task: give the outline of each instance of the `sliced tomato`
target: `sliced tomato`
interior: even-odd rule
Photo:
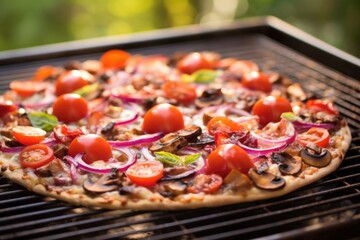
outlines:
[[[122,50],[113,49],[106,52],[101,56],[100,60],[102,64],[103,68],[108,69],[123,69],[126,65],[127,62],[131,55],[127,52]]]
[[[87,72],[86,71],[74,70],[70,70],[72,71],[67,71],[60,75],[57,79],[55,85],[55,93],[58,97],[59,96],[66,93],[71,93],[87,85],[93,80],[93,76]]]
[[[327,147],[329,143],[330,137],[330,136],[329,132],[325,129],[324,128],[312,127],[314,128],[310,128],[307,132],[300,134],[299,134],[297,138],[300,143],[305,146],[310,143],[314,143],[320,147]]]
[[[88,134],[77,137],[71,142],[69,146],[68,153],[70,156],[74,157],[78,154],[84,154],[83,159],[86,163],[90,164],[96,161],[101,160],[107,162],[112,156],[112,152],[111,147],[107,141],[103,138],[95,134]]]
[[[184,119],[182,114],[178,108],[170,104],[163,103],[165,104],[159,104],[155,106],[148,110],[144,116],[144,119],[142,127],[143,131],[150,133],[155,133],[159,132],[168,133],[177,131],[184,128]]]
[[[221,186],[223,182],[223,181],[222,177],[216,174],[212,174],[208,175],[204,174],[201,174],[196,176],[191,186],[187,188],[188,192],[193,193],[198,193],[203,192],[209,194],[216,192]]]
[[[44,65],[46,66],[42,66],[37,69],[33,77],[33,80],[36,81],[42,81],[55,75],[58,73],[58,69],[56,67],[49,65]]]
[[[53,106],[53,113],[59,120],[64,122],[67,123],[78,121],[88,115],[88,105],[85,99],[80,96],[81,95],[68,93],[69,94],[64,94],[58,97],[54,103]]]
[[[187,55],[179,61],[177,65],[177,69],[182,72],[187,74],[191,74],[196,71],[202,69],[212,69],[215,67],[215,63],[211,62],[204,54],[198,52],[194,52]]]
[[[315,112],[325,112],[329,114],[336,115],[340,114],[339,113],[332,102],[326,100],[322,100],[318,99],[316,100],[308,100],[306,103],[306,108],[310,109],[310,111]]]
[[[12,129],[12,134],[15,138],[17,141],[26,146],[40,143],[45,137],[46,133],[44,130],[30,126],[17,126],[13,128]]]
[[[150,187],[156,184],[157,181],[160,180],[163,175],[164,169],[163,165],[160,162],[154,161],[150,162],[139,162],[134,164],[127,169],[126,172],[127,177],[134,183],[138,185],[146,187]]]
[[[189,104],[193,103],[197,96],[196,89],[194,86],[188,83],[179,82],[171,81],[167,81],[163,86],[163,90],[168,98],[174,99],[183,104]]]
[[[270,78],[265,74],[261,72],[252,71],[254,72],[247,73],[242,76],[242,78],[241,82],[244,87],[249,89],[254,90],[262,91],[268,93],[272,91],[272,85],[270,81]]]
[[[249,156],[243,149],[236,145],[232,144],[225,144],[218,147],[208,156],[206,168],[206,174],[217,174],[225,178],[229,174],[232,169],[235,169],[242,173],[247,175],[249,170],[254,167],[254,163]]]
[[[0,99],[0,118],[2,118],[7,114],[13,112],[17,109],[13,102],[8,100],[3,100],[2,102]]]
[[[209,134],[213,135],[214,136],[215,134],[220,132],[221,133],[226,134],[243,130],[244,128],[240,125],[233,121],[229,118],[221,116],[220,116],[212,118],[208,123],[207,126]]]
[[[54,158],[54,153],[52,149],[46,145],[42,144],[35,144],[37,145],[32,145],[25,148],[20,152],[19,157],[20,163],[23,168],[31,168],[35,169],[43,166],[51,162]]]
[[[10,89],[14,91],[19,95],[22,97],[29,97],[35,94],[45,90],[47,87],[47,83],[45,82],[28,81],[24,81],[16,80],[17,81],[12,81],[10,84]]]
[[[64,125],[58,125],[53,129],[54,135],[54,136],[58,141],[63,142],[63,143],[72,141],[75,138],[81,135],[84,135],[83,130],[82,132],[81,128],[74,129],[70,129],[68,126]]]
[[[280,121],[281,118],[281,114],[285,112],[292,112],[292,108],[288,100],[282,97],[279,97],[269,96],[258,100],[253,107],[252,112],[253,114],[258,116],[259,118],[259,122],[261,126],[264,126],[270,122],[276,122]]]

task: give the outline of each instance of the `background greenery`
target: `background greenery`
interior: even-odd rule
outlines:
[[[360,57],[360,0],[198,0],[79,0],[0,0],[0,51],[60,42],[123,34],[195,24],[216,23],[227,21],[235,21],[243,18],[255,16],[274,15],[307,32],[353,55]]]

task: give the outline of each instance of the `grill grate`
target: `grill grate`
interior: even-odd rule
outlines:
[[[268,200],[221,207],[176,212],[160,211],[96,210],[72,206],[36,195],[0,177],[0,239],[83,239],[87,238],[102,239],[138,239],[142,238],[161,239],[220,239],[233,238],[240,239],[259,238],[276,239],[280,238],[295,239],[318,239],[318,236],[336,239],[354,238],[360,235],[359,229],[353,226],[360,225],[360,129],[360,82],[323,64],[309,58],[279,42],[262,34],[246,34],[239,37],[233,34],[204,39],[185,40],[178,42],[167,42],[160,45],[140,46],[128,49],[131,53],[152,54],[171,54],[177,51],[211,50],[219,52],[224,56],[255,60],[264,71],[277,71],[302,84],[307,90],[319,96],[333,98],[341,113],[348,121],[352,130],[353,140],[345,159],[340,168],[320,181],[284,196]],[[0,66],[0,90],[4,91],[11,80],[30,77],[37,67],[46,64],[61,65],[70,60],[81,60],[98,58],[102,52],[90,52],[83,54],[76,54],[65,57],[10,64]]]

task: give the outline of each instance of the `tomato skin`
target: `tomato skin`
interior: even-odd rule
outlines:
[[[195,87],[190,84],[186,83],[171,81],[167,81],[163,86],[163,90],[168,98],[175,99],[180,103],[185,104],[190,104],[194,102],[197,96],[196,89]]]
[[[85,71],[75,70],[70,70],[72,71],[67,71],[59,76],[56,81],[55,86],[55,93],[58,97],[59,96],[66,93],[71,93],[89,84],[92,79],[93,79],[92,75]]]
[[[208,175],[204,174],[201,174],[196,176],[193,182],[193,185],[187,188],[188,192],[193,193],[198,193],[203,192],[209,194],[216,192],[221,186],[223,182],[223,181],[222,177],[216,174],[212,174]]]
[[[0,118],[2,118],[7,114],[15,111],[16,109],[17,111],[17,108],[12,101],[6,100],[2,101],[0,101]]]
[[[55,157],[54,158],[54,153],[52,149],[46,145],[42,144],[35,144],[37,145],[32,145],[25,148],[21,151],[19,155],[20,165],[24,168],[31,168],[35,169],[43,166],[51,162]]]
[[[243,130],[244,128],[240,125],[233,121],[229,118],[221,116],[220,116],[212,118],[208,123],[207,126],[209,134],[214,136],[215,135],[218,133],[226,134]]]
[[[156,184],[157,181],[160,180],[163,175],[164,169],[163,165],[160,162],[154,161],[150,162],[139,162],[134,164],[127,169],[126,172],[127,177],[134,183],[138,185],[146,187],[150,187]]]
[[[325,112],[332,115],[338,115],[339,113],[335,107],[334,107],[333,103],[325,100],[315,99],[317,100],[308,100],[306,103],[306,108],[310,109],[310,111],[315,112],[315,113],[320,111]]]
[[[254,90],[262,91],[268,93],[272,91],[272,85],[268,76],[265,74],[261,72],[254,72],[247,73],[242,76],[242,78],[241,82],[243,86],[249,89]]]
[[[108,69],[123,69],[126,65],[127,62],[131,56],[128,52],[121,50],[114,49],[106,52],[101,56],[100,60],[102,64],[103,68]]]
[[[68,123],[77,121],[87,116],[88,112],[88,105],[85,99],[81,97],[77,94],[73,94],[69,93],[68,94],[64,94],[58,97],[54,103],[53,106],[53,113],[58,119],[59,120],[65,123]]]
[[[269,96],[258,100],[253,107],[252,112],[253,114],[258,116],[259,118],[259,122],[261,126],[264,126],[270,122],[276,122],[280,121],[281,117],[281,114],[285,112],[292,112],[292,108],[288,100],[284,98],[280,97]]]
[[[177,131],[185,127],[184,123],[184,119],[182,114],[178,108],[170,104],[165,103],[156,105],[146,112],[143,123],[142,128],[144,132],[151,133],[155,133],[159,132],[168,133]]]
[[[44,65],[46,66],[42,66],[37,69],[33,77],[33,80],[36,81],[42,81],[47,79],[48,78],[53,76],[58,73],[58,69],[56,67],[49,65]]]
[[[26,81],[12,81],[9,86],[11,90],[12,90],[22,97],[27,98],[25,97],[29,97],[35,94],[36,93],[43,91],[47,88],[47,84],[46,82]]]
[[[232,144],[226,144],[218,146],[208,157],[206,168],[206,174],[213,174],[211,173],[217,174],[224,178],[229,174],[232,169],[235,169],[242,173],[247,175],[249,170],[254,167],[254,163],[246,152],[240,147],[236,145]]]
[[[259,71],[259,68],[257,64],[251,61],[245,60],[237,60],[239,61],[234,61],[229,67],[229,71],[234,74],[238,76],[242,76],[247,73],[249,73],[255,71]]]
[[[98,135],[94,134],[88,134],[77,137],[71,142],[69,146],[68,153],[70,156],[74,157],[78,154],[84,154],[83,158],[84,162],[90,164],[96,161],[101,160],[107,162],[112,156],[112,152],[111,147],[107,141],[103,138]]]
[[[84,135],[83,131],[79,128],[73,130],[68,127],[69,126],[63,125],[58,125],[53,129],[54,135],[55,138],[59,141],[63,143],[72,141],[75,138],[81,135]]]
[[[12,129],[12,134],[15,138],[17,141],[26,146],[40,143],[45,137],[46,133],[44,130],[30,126],[18,126],[13,128]]]
[[[304,146],[305,146],[310,143],[314,143],[318,146],[320,147],[324,147],[324,148],[328,146],[330,138],[330,136],[329,132],[325,129],[324,128],[312,127],[306,132],[299,135],[298,136],[297,140]]]
[[[191,74],[196,71],[202,69],[212,69],[215,67],[213,62],[212,64],[203,54],[196,52],[194,52],[187,55],[179,61],[177,65],[177,69],[182,72],[187,74]]]

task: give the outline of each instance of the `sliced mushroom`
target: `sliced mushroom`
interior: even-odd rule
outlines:
[[[171,194],[176,196],[177,195],[185,193],[187,187],[188,186],[180,181],[169,181],[171,182],[164,183],[164,186],[165,190],[169,191]]]
[[[192,125],[178,131],[178,136],[185,138],[187,141],[191,142],[196,141],[197,137],[201,135],[202,134],[202,130],[199,126],[193,125]]]
[[[189,145],[193,146],[206,145],[214,143],[214,137],[210,135],[207,133],[202,133],[197,139],[197,141],[192,143],[189,143]]]
[[[120,186],[117,184],[119,180],[117,176],[115,174],[111,173],[109,174],[105,174],[95,181],[93,181],[89,178],[86,179],[83,184],[83,188],[87,191],[91,193],[98,194],[106,192],[113,191],[119,189]]]
[[[282,178],[266,171],[267,172],[262,172],[258,171],[253,168],[249,170],[249,176],[250,178],[257,187],[266,190],[276,190],[284,187],[285,185],[285,180]]]
[[[166,135],[158,141],[152,144],[152,146],[148,149],[151,151],[156,152],[154,151],[159,151],[174,152],[186,146],[188,142],[187,141],[184,137],[180,137],[177,133],[170,133]]]
[[[292,175],[297,174],[300,170],[302,165],[301,158],[297,157],[298,156],[293,156],[286,152],[274,152],[271,156],[272,161],[279,165],[279,171],[283,174],[288,175]]]
[[[195,105],[200,108],[209,107],[207,106],[217,105],[222,103],[224,99],[221,89],[208,89],[204,91],[200,97],[195,100]]]
[[[332,157],[330,153],[326,148],[322,148],[313,143],[309,143],[305,148],[300,151],[300,156],[305,163],[311,166],[317,167],[319,168],[327,166],[331,161]]]

